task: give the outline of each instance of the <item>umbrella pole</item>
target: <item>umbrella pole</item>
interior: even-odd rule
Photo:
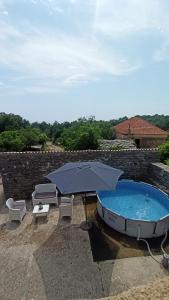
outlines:
[[[87,225],[88,220],[87,217],[87,207],[86,194],[84,194],[84,199],[85,213],[85,217],[86,221],[85,219]]]
[[[91,229],[92,225],[92,223],[88,221],[87,216],[87,207],[86,198],[86,194],[85,194],[83,195],[82,196],[83,201],[85,208],[85,221],[82,222],[80,227],[84,230],[87,231]]]

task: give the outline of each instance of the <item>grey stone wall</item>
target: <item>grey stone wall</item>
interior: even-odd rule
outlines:
[[[66,152],[36,152],[14,153],[0,153],[0,172],[2,177],[5,195],[6,198],[10,197],[27,199],[30,198],[35,185],[47,181],[44,176],[67,162],[80,161],[92,161],[97,160],[116,168],[124,170],[124,178],[134,178],[138,179],[148,176],[148,169],[151,162],[159,162],[159,154],[157,150],[134,150],[112,151],[99,151],[88,151]]]
[[[169,168],[168,166],[158,162],[154,163],[151,163],[149,166],[148,173],[149,171],[150,178],[153,184],[160,188],[164,191],[169,194]]]
[[[135,140],[122,140],[118,139],[112,140],[104,140],[104,139],[99,141],[100,146],[99,149],[104,150],[112,150],[114,149],[112,148],[116,148],[113,150],[117,150],[118,150],[118,146],[120,151],[120,147],[122,149],[137,149],[136,145],[134,141]]]

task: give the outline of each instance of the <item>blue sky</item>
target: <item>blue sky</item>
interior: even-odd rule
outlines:
[[[44,120],[48,122],[58,121],[73,120],[83,116],[95,115],[97,119],[108,119],[117,118],[125,115],[130,116],[138,114],[169,114],[169,0],[163,0],[21,0],[0,0],[0,111],[16,113],[32,121],[40,121]]]

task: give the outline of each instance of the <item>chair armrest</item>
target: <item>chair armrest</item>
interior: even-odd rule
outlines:
[[[17,212],[20,212],[22,210],[18,208],[11,208],[10,211],[13,212],[11,211],[15,212],[13,211]]]
[[[71,203],[71,199],[66,197],[61,197],[61,204],[70,204]]]
[[[15,205],[20,204],[18,205],[23,204],[26,206],[26,201],[24,200],[19,200],[15,202]]]
[[[61,207],[72,207],[72,204],[70,203],[62,203],[58,206]]]
[[[33,191],[32,196],[32,201],[35,197],[36,191]]]

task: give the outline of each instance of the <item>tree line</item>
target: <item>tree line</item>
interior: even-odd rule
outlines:
[[[35,122],[31,123],[27,120],[23,119],[21,116],[12,114],[0,113],[0,151],[22,151],[29,150],[30,147],[34,145],[40,144],[44,146],[47,141],[52,141],[53,144],[60,145],[66,150],[76,150],[97,149],[99,146],[99,139],[115,139],[115,131],[113,127],[123,121],[129,119],[125,116],[122,118],[117,119],[113,119],[109,121],[100,120],[96,120],[94,116],[88,117],[89,118],[84,117],[72,122],[66,122],[60,123],[56,121],[52,124],[45,122]],[[142,116],[139,116],[163,129],[169,131],[169,116],[159,115],[146,115]]]

